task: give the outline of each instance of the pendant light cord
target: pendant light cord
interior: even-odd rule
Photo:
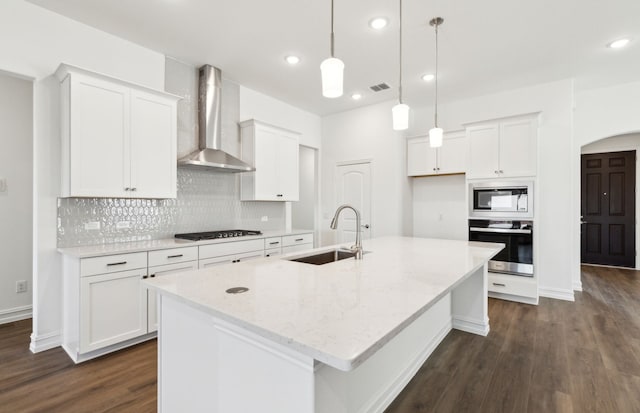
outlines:
[[[330,47],[331,51],[331,55],[332,59],[334,56],[334,0],[331,0],[331,36],[330,43],[331,43]]]
[[[400,27],[399,38],[399,103],[402,104],[403,102],[402,95],[403,97],[402,90],[402,13],[402,0],[399,0],[399,23]]]
[[[435,25],[435,40],[436,44],[435,51],[435,67],[436,65],[435,72],[435,109],[434,114],[435,112],[434,119],[436,129],[438,126],[438,53],[438,28],[439,24],[437,21]]]

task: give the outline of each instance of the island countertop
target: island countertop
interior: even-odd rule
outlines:
[[[160,294],[171,296],[193,307],[343,371],[351,370],[369,357],[440,299],[482,266],[503,248],[503,244],[403,237],[386,237],[364,241],[364,248],[367,252],[362,260],[348,259],[320,266],[291,261],[286,259],[309,255],[310,251],[282,256],[219,266],[195,271],[168,275],[143,281],[147,287],[157,289]],[[241,294],[227,294],[226,290],[233,287],[245,287],[250,290]],[[336,247],[318,248],[312,251],[321,252]]]

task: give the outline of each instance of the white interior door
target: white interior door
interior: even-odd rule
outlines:
[[[348,204],[359,210],[361,214],[361,221],[362,239],[369,239],[371,236],[371,166],[369,162],[364,163],[344,164],[337,165],[336,170],[336,208],[341,205]],[[352,210],[346,209],[341,214],[338,229],[338,243],[343,243],[354,242],[356,238],[356,220],[355,215]]]

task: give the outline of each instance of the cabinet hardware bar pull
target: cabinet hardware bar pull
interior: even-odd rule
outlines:
[[[494,286],[498,286],[505,287],[506,285],[502,283],[494,283],[496,282],[492,283]]]
[[[131,188],[131,191],[137,191],[137,188],[133,187],[135,188]]]
[[[178,254],[176,255],[172,255],[166,257],[169,259],[174,258],[178,258],[183,257],[183,254]]]
[[[146,275],[145,275],[141,278],[146,279],[149,277]]]
[[[269,245],[275,245],[279,244],[279,242],[270,242]]]
[[[296,242],[302,241],[305,239],[303,238],[298,238],[300,239],[295,239]]]
[[[155,278],[156,276],[156,274],[151,274],[150,276],[151,278]]]
[[[107,263],[107,266],[112,266],[123,265],[127,264],[127,261],[123,261],[121,262],[111,263]]]

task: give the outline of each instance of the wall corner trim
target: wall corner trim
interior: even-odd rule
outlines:
[[[39,335],[32,333],[31,338],[30,349],[32,353],[37,353],[61,346],[62,340],[61,331],[55,331],[50,333]]]

